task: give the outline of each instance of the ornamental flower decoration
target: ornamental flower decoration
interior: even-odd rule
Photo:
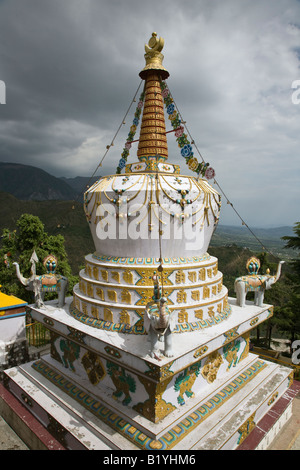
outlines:
[[[181,155],[184,157],[188,157],[192,155],[193,155],[192,146],[189,144],[185,144],[181,151]]]
[[[215,170],[211,167],[209,167],[205,172],[205,178],[210,179],[214,178],[215,174]]]
[[[191,170],[195,171],[197,168],[199,164],[197,159],[196,158],[192,158],[188,160],[188,166]]]
[[[189,144],[189,142],[185,133],[184,132],[181,136],[176,139],[178,143],[178,145],[180,148],[184,147],[185,144]]]
[[[175,136],[177,137],[181,137],[183,134],[184,128],[185,127],[181,126],[180,127],[179,126],[175,132]]]
[[[171,122],[175,120],[177,116],[177,114],[175,110],[173,113],[169,115],[169,120],[171,120]]]
[[[126,160],[123,158],[121,158],[119,162],[119,168],[122,169],[124,168],[126,164]]]
[[[166,88],[162,91],[162,95],[164,99],[165,98],[169,95],[169,91],[168,88]]]
[[[167,113],[170,115],[172,115],[175,110],[175,107],[173,103],[169,104],[171,105],[168,105],[167,109]]]

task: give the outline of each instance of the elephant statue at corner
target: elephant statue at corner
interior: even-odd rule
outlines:
[[[167,357],[172,357],[174,354],[172,347],[172,332],[175,327],[174,313],[171,313],[166,305],[167,299],[161,296],[160,288],[158,282],[157,276],[153,276],[154,286],[154,292],[153,301],[148,303],[146,306],[144,317],[144,325],[145,329],[149,335],[151,344],[150,357],[158,359],[159,346],[158,344],[159,340],[164,342],[164,350],[163,354]]]
[[[257,257],[252,257],[247,261],[246,266],[249,274],[244,276],[239,277],[235,280],[234,289],[237,297],[236,301],[237,305],[241,307],[245,307],[247,293],[251,291],[254,292],[254,305],[261,307],[263,305],[264,295],[265,290],[270,289],[274,283],[276,283],[279,278],[281,274],[281,267],[284,261],[279,262],[277,270],[276,275],[273,276],[269,274],[269,270],[266,271],[268,272],[264,275],[257,274],[260,267],[260,263]]]
[[[36,272],[36,263],[38,259],[34,250],[30,260],[31,264],[31,276],[27,279],[21,274],[18,262],[13,263],[16,267],[16,273],[19,280],[28,290],[34,292],[35,304],[37,308],[44,307],[44,298],[45,292],[58,292],[58,307],[61,308],[65,305],[65,298],[68,287],[68,278],[55,273],[57,264],[57,258],[53,255],[49,255],[43,260],[43,264],[47,270],[47,274],[37,275]]]

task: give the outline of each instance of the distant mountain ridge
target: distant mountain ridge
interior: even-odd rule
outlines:
[[[54,177],[42,169],[32,166],[14,163],[0,162],[0,191],[6,192],[21,200],[38,200],[42,201],[51,200],[72,200],[76,197],[77,193],[72,187],[60,178]]]
[[[285,241],[281,239],[284,236],[294,236],[293,227],[289,226],[282,226],[271,228],[250,228],[256,237],[256,239],[246,226],[236,226],[218,225],[213,235],[211,242],[211,246],[225,246],[229,247],[235,245],[248,248],[254,250],[264,251],[263,246],[267,250],[275,253],[280,256],[286,257],[291,255],[292,251],[291,249],[284,249]]]
[[[72,187],[74,191],[78,194],[84,193],[89,185],[89,187],[100,178],[100,176],[94,177],[84,177],[78,176],[73,178],[61,177],[60,179],[65,182],[71,187]]]
[[[4,216],[2,223],[0,219],[0,229],[6,226],[13,227],[16,215],[21,214],[26,210],[39,215],[43,205],[37,202],[50,201],[58,201],[47,207],[47,218],[51,219],[53,210],[53,221],[49,220],[51,225],[63,226],[64,211],[59,203],[61,201],[76,201],[82,204],[84,191],[101,177],[85,177],[79,176],[71,178],[63,177],[54,177],[42,169],[32,166],[14,163],[0,162],[0,192],[2,192],[0,199],[6,199],[6,212],[3,207],[0,215]],[[286,244],[280,237],[287,236],[293,236],[293,228],[288,226],[271,228],[253,228],[253,232],[261,242],[261,245],[245,226],[236,226],[218,225],[211,241],[211,246],[227,246],[236,245],[254,250],[262,250],[262,246],[281,255],[285,255],[288,251],[282,247]],[[25,210],[25,204],[19,204],[18,201],[33,201]],[[7,198],[6,192],[18,199]]]
[[[279,239],[283,236],[290,236],[294,235],[292,226],[279,226],[277,227],[263,228],[259,228],[255,227],[251,229],[255,235],[259,238],[259,237],[266,238],[275,238]],[[215,234],[219,233],[223,235],[227,234],[228,236],[243,235],[247,234],[253,237],[253,236],[248,230],[245,226],[233,226],[218,224]]]

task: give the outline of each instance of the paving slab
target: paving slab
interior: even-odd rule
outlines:
[[[12,429],[0,415],[0,450],[29,450],[27,446]]]

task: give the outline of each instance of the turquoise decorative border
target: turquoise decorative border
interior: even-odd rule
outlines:
[[[143,335],[147,334],[144,328],[143,322],[139,319],[133,326],[123,323],[115,323],[90,317],[77,309],[72,301],[69,307],[69,312],[74,318],[80,322],[98,329],[108,331],[128,334]],[[210,327],[220,323],[228,318],[231,313],[232,309],[230,304],[228,304],[223,311],[206,320],[201,320],[197,322],[192,322],[178,323],[172,333],[184,333],[191,332]]]
[[[263,361],[259,359],[252,365],[229,383],[212,397],[177,424],[157,440],[151,438],[131,424],[125,419],[121,417],[115,412],[112,411],[95,398],[89,395],[86,391],[82,390],[68,379],[58,372],[52,369],[41,360],[33,363],[32,367],[69,396],[79,403],[98,418],[134,444],[138,447],[144,450],[165,450],[173,448],[181,440],[192,431],[237,392],[254,378],[267,364]]]
[[[148,265],[158,266],[161,264],[159,258],[146,258],[124,257],[117,257],[95,253],[91,256],[98,261],[102,261],[117,264],[126,265],[133,266],[131,265],[142,266],[150,266]],[[173,265],[198,263],[204,261],[211,259],[211,256],[207,253],[206,253],[200,257],[195,256],[191,257],[185,257],[163,258],[161,262],[165,265]]]
[[[88,316],[89,315],[84,314],[75,307],[73,301],[69,307],[69,311],[72,316],[77,320],[85,324],[102,330],[121,333],[130,334],[147,334],[140,320],[133,326],[123,323],[114,323],[103,320],[96,319]]]

